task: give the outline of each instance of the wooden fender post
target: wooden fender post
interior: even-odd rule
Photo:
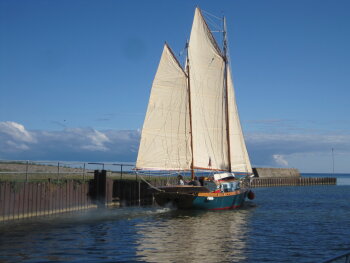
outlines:
[[[99,207],[105,207],[107,204],[107,195],[106,197],[107,191],[107,171],[105,170],[95,170],[94,173],[94,199],[98,206]]]

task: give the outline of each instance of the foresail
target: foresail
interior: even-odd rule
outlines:
[[[189,72],[191,101],[192,131],[194,168],[222,170],[229,170],[228,149],[227,136],[225,100],[224,77],[225,63],[220,51],[199,9],[196,8],[195,15],[192,27],[188,50],[189,62]]]
[[[228,97],[229,105],[228,103],[229,111],[229,122],[230,132],[231,168],[232,171],[237,172],[252,173],[252,169],[249,158],[244,139],[237,108],[234,90],[231,74],[229,66],[227,72]]]
[[[168,46],[165,44],[161,59],[153,83],[147,111],[142,131],[138,155],[136,165],[136,169],[175,170],[188,170],[191,166],[191,142],[190,133],[189,110],[187,83],[187,76],[181,67]]]

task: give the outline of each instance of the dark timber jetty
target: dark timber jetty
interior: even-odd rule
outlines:
[[[0,222],[15,220],[40,216],[49,216],[55,214],[81,210],[101,207],[114,206],[147,205],[154,205],[154,200],[153,195],[148,184],[142,180],[139,176],[135,175],[120,174],[119,178],[109,176],[111,172],[104,170],[95,170],[93,179],[88,180],[66,179],[57,180],[25,181],[0,180]],[[300,176],[298,170],[290,169],[254,168],[254,172],[255,176],[250,180],[250,187],[304,186],[309,185],[332,185],[336,184],[336,178],[305,178]],[[158,177],[148,176],[144,179],[155,187],[167,184],[171,184],[176,182],[176,177]]]
[[[287,178],[253,178],[251,182],[250,181],[250,185],[252,188],[259,187],[267,187],[288,186],[298,186],[317,185],[335,185],[336,183],[336,178],[331,178],[327,177],[321,178],[305,178],[301,177],[297,178],[289,177],[291,178],[285,177]]]

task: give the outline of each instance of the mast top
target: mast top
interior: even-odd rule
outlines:
[[[227,33],[226,22],[226,18],[227,17],[223,16],[223,53],[224,51],[223,57],[226,63],[228,63],[227,48]]]

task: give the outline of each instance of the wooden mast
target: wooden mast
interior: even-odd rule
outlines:
[[[191,96],[190,79],[189,58],[188,49],[189,43],[187,40],[186,47],[187,56],[186,63],[186,68],[187,74],[188,88],[189,106],[190,127],[191,148],[191,180],[193,181],[195,176],[194,173],[194,162],[193,143],[193,136],[192,119],[192,115]]]
[[[228,86],[228,81],[227,77],[228,73],[228,65],[227,48],[227,44],[226,25],[226,19],[224,15],[223,20],[223,49],[224,53],[223,55],[225,64],[224,69],[224,86],[226,94],[226,126],[227,140],[228,158],[229,168],[229,172],[232,172],[231,163],[231,153],[230,136],[229,113]]]

